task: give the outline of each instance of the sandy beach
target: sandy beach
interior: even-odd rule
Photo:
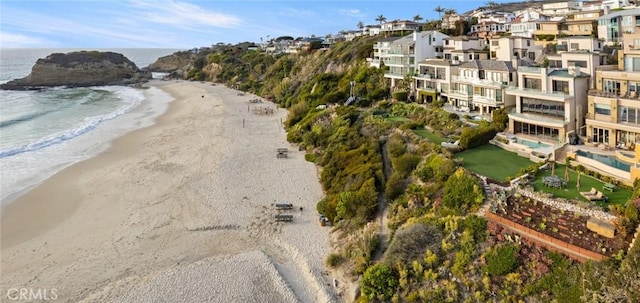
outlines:
[[[315,206],[323,195],[314,164],[305,161],[303,152],[287,142],[282,123],[288,113],[269,102],[252,103],[253,95],[238,95],[236,90],[209,83],[153,80],[150,84],[170,94],[175,100],[153,126],[134,131],[114,141],[106,152],[67,168],[42,183],[2,209],[1,234],[1,287],[3,303],[9,289],[55,290],[58,302],[338,302],[332,283],[324,268],[324,261],[330,249],[329,229],[318,224]],[[295,209],[281,212],[293,215],[293,222],[276,222],[273,217],[279,213],[272,205],[283,201],[293,204]],[[276,158],[276,148],[288,148],[288,158]]]

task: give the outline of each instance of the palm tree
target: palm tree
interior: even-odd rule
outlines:
[[[419,23],[420,22],[425,18],[421,17],[418,13],[418,15],[415,15],[413,18],[414,21]]]
[[[494,8],[498,6],[499,4],[497,2],[493,1],[489,1],[485,4],[490,8]]]
[[[364,23],[361,21],[359,21],[357,25],[358,28],[361,29],[364,27]]]
[[[445,10],[446,9],[438,5],[438,6],[433,10],[439,14],[439,18],[441,18],[441,15]]]
[[[446,9],[444,12],[445,15],[453,15],[457,14],[457,11],[454,9]]]
[[[387,18],[382,15],[379,15],[375,20],[380,23],[380,25],[386,21],[387,21]]]

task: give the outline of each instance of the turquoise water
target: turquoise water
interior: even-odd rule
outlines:
[[[579,156],[583,156],[597,161],[614,168],[629,172],[630,170],[630,165],[626,163],[619,160],[614,156],[605,155],[593,153],[586,151],[579,150],[575,153]]]
[[[539,142],[536,142],[523,139],[519,138],[517,138],[516,137],[515,142],[519,144],[525,145],[534,149],[544,147],[550,147],[550,145]]]

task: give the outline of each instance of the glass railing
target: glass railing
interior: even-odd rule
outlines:
[[[477,85],[500,87],[504,84],[501,82],[485,79],[472,78],[457,76],[453,75],[455,76],[452,76],[452,81],[456,82],[467,83]]]
[[[522,93],[531,94],[544,97],[553,97],[566,98],[571,96],[571,95],[560,92],[546,91],[542,91],[538,89],[521,88],[513,86],[509,86],[505,91],[509,94],[518,94]]]
[[[539,73],[538,74],[541,72],[542,68],[540,67],[518,66],[518,72]]]

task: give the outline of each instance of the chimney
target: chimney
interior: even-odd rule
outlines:
[[[517,69],[519,65],[519,60],[516,56],[512,56],[511,60],[513,67],[513,68],[517,70]]]

